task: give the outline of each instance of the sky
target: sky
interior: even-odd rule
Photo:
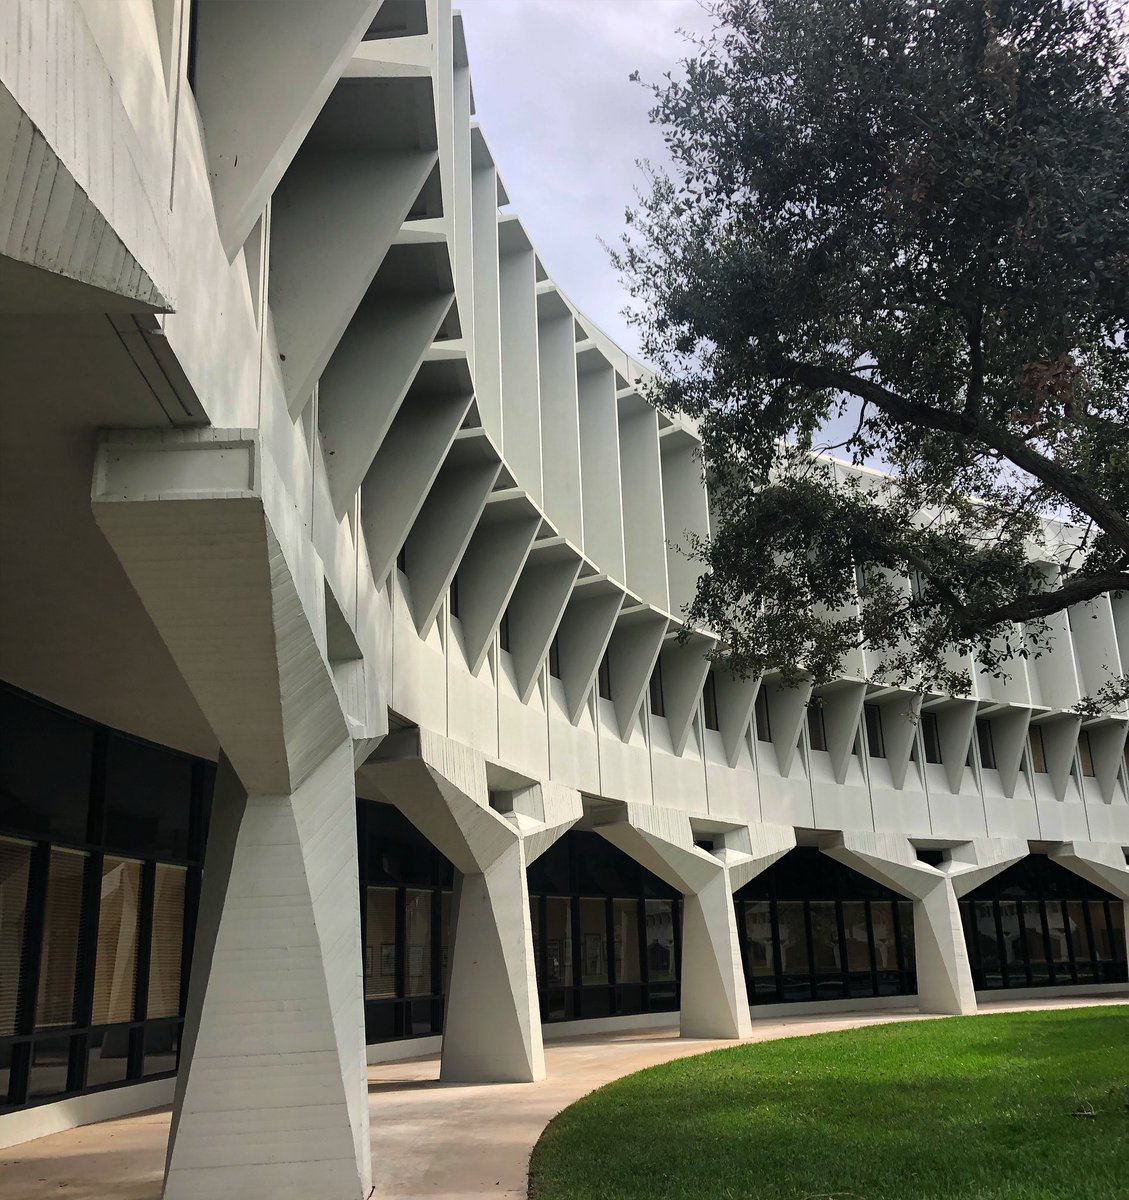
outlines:
[[[642,85],[628,81],[632,70],[655,82],[690,51],[679,29],[703,34],[710,24],[698,0],[454,0],[463,17],[477,115],[511,201],[510,210],[519,215],[547,271],[575,305],[629,352],[638,355],[638,336],[621,315],[628,299],[600,239],[617,246],[626,227],[624,215],[642,178],[636,160],[666,161],[660,132],[648,122],[649,98]]]

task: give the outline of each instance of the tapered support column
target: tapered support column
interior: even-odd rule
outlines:
[[[484,871],[460,875],[456,886],[453,939],[441,1071],[443,1081],[529,1081],[545,1078],[545,1061],[540,1030],[524,849],[517,838]]]
[[[185,1032],[184,1061],[179,1075],[167,1163],[165,1200],[195,1200],[218,1196],[353,1200],[369,1192],[367,1078],[365,1073],[352,744],[344,742],[289,795],[246,795],[227,760],[220,763]]]
[[[922,1012],[957,1015],[976,1012],[976,998],[957,899],[1028,854],[1027,842],[1009,839],[978,840],[958,846],[941,868],[919,861],[915,848],[905,837],[886,833],[846,833],[837,835],[834,843],[823,847],[826,854],[912,899],[919,1006]]]
[[[353,762],[387,727],[371,627],[359,621],[348,631],[356,652],[340,676],[330,661],[324,570],[276,465],[254,432],[205,430],[105,434],[99,446],[92,495],[93,513],[220,743],[222,757],[211,817],[201,905],[166,1169],[166,1199],[361,1200],[371,1188]]]
[[[387,737],[357,775],[362,786],[397,807],[454,865],[457,871],[453,913],[453,932],[440,1077],[447,1082],[531,1082],[546,1076],[533,950],[526,867],[582,816],[580,793],[551,784],[532,785],[504,795],[494,792],[501,811],[491,808],[485,760],[473,750],[426,730],[413,730]]]
[[[722,847],[714,854],[696,846],[687,814],[646,805],[627,805],[621,820],[597,826],[596,831],[684,895],[683,912],[680,1032],[685,1037],[739,1039],[751,1035],[750,1011],[740,953],[732,893],[795,846],[794,831],[789,827],[764,826],[744,827],[718,837]]]

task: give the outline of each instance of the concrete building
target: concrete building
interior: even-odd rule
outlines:
[[[1105,598],[1054,619],[1054,647],[1001,682],[976,671],[974,695],[917,697],[873,684],[865,654],[811,707],[809,691],[711,670],[708,632],[677,637],[696,572],[679,547],[710,528],[693,427],[659,415],[639,397],[641,370],[558,290],[509,201],[475,110],[461,22],[445,0],[10,0],[0,8],[0,377],[3,402],[0,652],[0,1144],[163,1102],[175,1105],[164,1195],[359,1199],[371,1186],[365,1060],[441,1041],[447,1080],[534,1080],[544,1073],[543,1029],[679,1022],[685,1036],[738,1037],[775,1005],[918,1005],[931,1012],[970,1013],[985,988],[1124,988],[1129,819],[1125,713],[1085,722],[1067,710],[1129,660],[1129,597]]]

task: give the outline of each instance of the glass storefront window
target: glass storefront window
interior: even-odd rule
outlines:
[[[75,984],[82,909],[83,882],[87,854],[53,847],[50,853],[47,898],[45,907],[36,1010],[36,1029],[46,1029],[71,1026],[74,1019]]]
[[[33,1100],[42,1099],[62,1094],[68,1090],[69,1080],[69,1070],[72,1042],[71,1037],[53,1037],[36,1041],[33,1046],[28,1082],[28,1097]]]
[[[172,1017],[180,1012],[180,1002],[186,872],[184,868],[158,863],[155,874],[148,988],[146,1018]]]
[[[745,943],[748,976],[758,983],[775,975],[771,913],[771,904],[767,901],[746,901],[744,905]]]
[[[583,985],[607,984],[608,980],[606,905],[604,899],[580,898],[581,956],[581,981]]]
[[[377,999],[396,996],[396,892],[394,888],[369,887],[367,891],[365,957],[365,999]]]
[[[899,970],[898,958],[897,937],[892,901],[872,901],[871,906],[871,916],[876,963],[879,972]]]
[[[20,983],[23,973],[24,939],[29,877],[32,848],[31,844],[7,839],[0,839],[0,1037],[16,1033],[16,1023],[19,1005]]]
[[[842,905],[843,922],[846,939],[846,960],[847,970],[852,973],[869,973],[871,969],[869,939],[866,911],[866,903],[862,901],[844,901]]]
[[[647,899],[645,905],[647,980],[652,984],[669,981],[673,982],[676,978],[675,936],[674,921],[675,910],[673,901]]]
[[[431,890],[405,889],[405,934],[406,944],[405,981],[405,996],[431,995],[433,991],[431,979],[432,929],[432,894]]]
[[[91,1034],[87,1041],[87,1064],[86,1087],[94,1087],[125,1081],[128,1075],[130,1034],[128,1028],[97,1030]]]
[[[107,856],[103,863],[92,1020],[94,1026],[130,1021],[134,1015],[140,904],[141,864],[135,861]]]
[[[632,899],[615,899],[613,903],[613,923],[615,950],[616,979],[618,984],[633,984],[641,981],[641,965],[639,949],[639,901]]]
[[[573,959],[571,905],[568,897],[548,897],[546,908],[546,930],[545,961],[546,983],[551,986],[571,986],[573,982]]]
[[[811,970],[804,903],[799,901],[780,901],[777,906],[782,976],[781,982],[784,1000],[811,999]]]

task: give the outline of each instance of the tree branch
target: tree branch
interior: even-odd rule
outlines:
[[[1129,519],[1101,495],[1071,472],[1038,451],[1006,429],[972,417],[965,413],[908,400],[881,385],[846,372],[786,359],[780,366],[781,376],[819,390],[833,389],[849,393],[869,402],[901,423],[920,426],[977,440],[1051,488],[1093,519],[1118,547],[1129,554]]]
[[[1076,576],[1055,590],[1037,593],[985,610],[967,610],[974,619],[968,622],[969,627],[977,630],[1008,621],[1021,622],[1040,619],[1071,606],[1094,598],[1108,592],[1129,591],[1129,572],[1106,572],[1095,575]]]

